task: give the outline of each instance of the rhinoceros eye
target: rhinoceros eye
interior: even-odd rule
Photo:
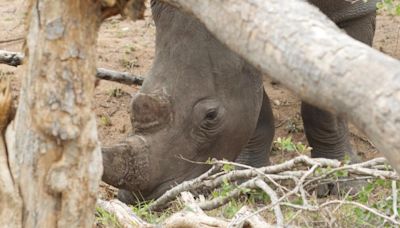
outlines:
[[[213,120],[217,118],[218,112],[216,109],[213,109],[209,110],[206,114],[204,119],[209,120],[209,121]]]
[[[207,131],[209,130],[213,130],[217,128],[221,125],[225,110],[223,106],[217,99],[206,98],[199,101],[195,105],[193,111],[193,123],[198,126],[203,130]]]

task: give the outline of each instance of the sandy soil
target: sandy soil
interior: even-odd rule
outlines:
[[[101,27],[98,40],[98,67],[102,67],[144,76],[151,66],[154,54],[155,27],[148,10],[144,20],[134,22],[117,17],[109,18]],[[135,86],[128,86],[102,80],[96,89],[94,100],[94,110],[97,116],[99,137],[103,145],[109,145],[115,143],[124,138],[131,129],[129,117],[129,107],[131,96],[140,89]],[[269,82],[265,82],[268,94],[272,102],[276,128],[276,137],[286,137],[290,136],[296,141],[306,142],[303,130],[299,109],[300,102],[293,94],[279,85],[273,85]],[[23,0],[0,0],[0,14],[2,18],[0,22],[0,50],[22,51],[24,32],[24,14]],[[400,17],[395,17],[379,15],[378,20],[374,47],[396,58],[400,58],[399,38],[400,34]],[[351,126],[352,140],[353,146],[364,159],[379,156],[379,152],[375,149],[364,135]],[[0,76],[13,77],[12,83],[14,96],[18,96],[20,76],[22,77],[22,67],[17,68],[0,65]],[[271,160],[275,162],[283,159],[281,153],[276,153]],[[22,40],[12,41],[6,41],[20,37]],[[285,158],[297,155],[293,154],[285,154]]]

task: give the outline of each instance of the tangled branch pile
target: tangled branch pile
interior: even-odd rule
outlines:
[[[190,227],[269,227],[268,223],[273,223],[279,227],[288,226],[293,221],[285,221],[282,211],[283,206],[296,210],[296,216],[305,211],[317,212],[323,208],[336,205],[335,211],[345,205],[351,205],[374,215],[393,225],[400,225],[397,212],[397,193],[396,182],[400,178],[386,163],[385,158],[379,158],[356,164],[342,164],[338,161],[320,158],[310,158],[306,156],[300,156],[280,164],[259,168],[255,168],[227,161],[211,160],[212,169],[195,179],[181,183],[168,191],[162,196],[147,206],[151,211],[159,211],[168,207],[172,201],[176,200],[180,195],[185,207],[182,211],[174,214],[164,221],[163,225],[167,227],[183,226]],[[355,201],[333,199],[318,203],[309,199],[319,190],[329,185],[331,190],[345,190],[346,197],[350,194],[351,188],[341,188],[349,183],[369,180],[378,178],[392,181],[393,216]],[[212,210],[221,206],[236,198],[249,192],[249,189],[259,189],[269,196],[270,203],[255,209],[254,211],[246,206],[239,210],[232,220],[218,219],[206,215],[204,211]],[[120,224],[137,224],[149,227],[153,226],[133,215],[129,207],[118,201],[99,201],[99,206],[105,210],[115,215]],[[222,186],[227,183],[239,183],[236,187],[222,196],[207,200],[203,194],[210,192]],[[270,210],[274,212],[275,218],[267,223],[260,215],[261,212]],[[293,203],[293,197],[299,198],[301,203]],[[235,170],[233,167],[241,168]],[[192,197],[192,193],[197,197]]]

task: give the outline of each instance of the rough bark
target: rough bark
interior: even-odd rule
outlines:
[[[164,0],[164,1],[190,12],[200,19],[215,36],[228,46],[272,78],[280,82],[308,102],[333,112],[339,115],[347,116],[358,128],[366,133],[371,140],[386,157],[396,170],[400,172],[400,120],[399,116],[400,110],[400,62],[352,39],[341,31],[324,15],[305,1],[293,0],[223,0],[219,1],[207,0]]]
[[[28,18],[28,33],[25,49],[26,62],[24,66],[25,74],[22,80],[20,100],[14,123],[7,128],[7,146],[9,150],[9,162],[10,168],[23,200],[22,217],[22,227],[92,227],[94,216],[94,208],[96,201],[96,196],[102,172],[102,162],[100,149],[97,137],[95,118],[91,105],[95,82],[96,41],[100,18],[100,5],[97,1],[77,0],[54,1],[44,0],[31,0]]]
[[[7,150],[4,136],[5,130],[10,120],[10,115],[12,107],[12,98],[10,90],[9,83],[4,80],[0,79],[0,147],[0,224],[5,225],[11,228],[18,227],[22,227],[22,200],[19,194],[19,190],[17,186],[9,168]]]

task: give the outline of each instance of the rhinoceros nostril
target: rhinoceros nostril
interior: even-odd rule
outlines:
[[[146,94],[138,93],[133,99],[131,105],[131,120],[133,129],[137,133],[149,133],[159,129],[166,125],[170,121],[171,117],[171,105],[168,98],[164,95],[156,94]]]

